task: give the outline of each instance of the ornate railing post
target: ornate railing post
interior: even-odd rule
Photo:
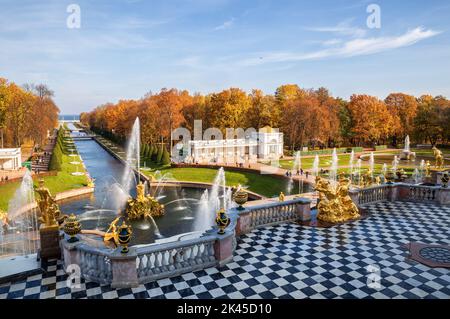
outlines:
[[[219,235],[214,244],[214,254],[216,259],[219,266],[222,266],[229,262],[233,259],[233,250],[234,252],[233,246],[234,230],[227,229],[224,235]]]
[[[63,239],[64,240],[60,240],[60,246],[62,254],[64,269],[65,270],[66,270],[68,266],[73,264],[80,265],[80,261],[81,259],[80,255],[80,251],[77,247],[83,244],[80,242],[70,243]]]
[[[127,254],[122,254],[120,250],[116,250],[113,254],[110,255],[110,259],[112,270],[112,279],[111,288],[130,288],[139,286],[138,276],[136,262],[136,255],[135,250],[132,246]]]
[[[450,205],[450,188],[446,187],[448,188],[441,188],[438,192],[437,199],[440,205]]]
[[[296,207],[297,213],[298,216],[300,221],[304,222],[312,220],[311,219],[311,202],[312,201],[305,199],[296,203]]]

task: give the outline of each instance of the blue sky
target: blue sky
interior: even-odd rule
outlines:
[[[305,88],[325,86],[336,96],[347,98],[353,93],[367,93],[383,98],[391,92],[402,92],[418,95],[425,93],[450,96],[450,4],[447,0],[411,1],[396,0],[380,1],[321,0],[317,1],[283,0],[169,0],[162,1],[122,0],[68,1],[0,0],[0,75],[18,83],[47,83],[55,92],[55,100],[65,115],[89,110],[98,105],[124,98],[139,98],[149,91],[158,92],[162,87],[185,89],[194,92],[209,93],[232,87],[239,87],[248,91],[257,87],[270,94],[281,84],[296,83]],[[77,3],[81,9],[81,29],[69,29],[66,25],[68,4]],[[381,29],[367,28],[367,6],[374,3],[381,7]]]

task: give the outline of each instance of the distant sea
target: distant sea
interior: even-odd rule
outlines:
[[[59,120],[73,121],[77,121],[81,118],[80,117],[79,115],[60,115],[59,118]]]

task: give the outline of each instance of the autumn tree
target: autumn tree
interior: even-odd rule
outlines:
[[[386,141],[392,131],[392,127],[393,119],[391,115],[388,111],[385,103],[377,98],[369,95],[352,95],[348,106],[353,122],[353,131],[355,138],[359,143],[380,143],[380,141]]]
[[[392,122],[394,136],[393,137],[393,144],[396,145],[397,143],[397,137],[404,139],[407,135],[412,134],[413,130],[414,120],[416,116],[417,110],[417,102],[415,97],[401,93],[391,93],[385,100],[386,105],[393,118],[393,124]]]

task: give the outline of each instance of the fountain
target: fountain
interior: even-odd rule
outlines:
[[[392,171],[394,175],[394,177],[397,173],[399,162],[398,156],[394,156],[394,159],[392,163]]]
[[[301,157],[301,153],[299,150],[297,153],[296,151],[295,159],[293,165],[293,171],[298,173],[299,179],[299,194],[302,194],[303,192],[303,180],[300,175],[300,171],[302,167]]]
[[[213,225],[214,217],[221,208],[226,210],[233,207],[232,193],[231,189],[226,187],[225,172],[223,168],[220,168],[216,176],[212,186],[211,191],[205,190],[201,197],[199,201],[196,224],[200,228],[204,228],[204,229]]]
[[[2,247],[2,255],[8,255],[23,256],[33,254],[37,252],[38,246],[37,236],[38,222],[33,182],[30,171],[27,170],[22,180],[20,187],[16,190],[15,194],[9,203],[8,212],[2,217],[2,237],[0,243]]]
[[[313,166],[312,170],[313,176],[318,177],[319,173],[319,157],[320,156],[316,155],[313,162]]]
[[[350,155],[349,164],[349,169],[350,181],[353,182],[354,165],[354,160],[355,154],[353,148]]]
[[[371,178],[372,180],[374,176],[374,164],[375,166],[374,153],[372,152],[370,153],[369,168],[369,174]]]
[[[358,180],[358,184],[361,188],[362,177],[361,179],[362,175],[362,161],[360,157],[357,162],[357,168]]]
[[[144,218],[157,217],[164,215],[164,206],[162,205],[155,199],[149,195],[145,195],[145,185],[140,182],[136,187],[136,191],[137,195],[136,198],[132,198],[128,199],[126,206],[125,212],[127,217],[131,220],[135,220]]]
[[[337,184],[337,178],[338,164],[338,160],[337,151],[335,147],[333,150],[332,156],[332,160],[331,164],[329,177],[333,184],[333,186],[336,186]]]
[[[400,160],[405,160],[409,161],[411,160],[415,160],[416,156],[416,154],[415,152],[411,152],[410,147],[410,139],[408,134],[405,139],[405,143],[404,148],[401,154],[400,155]]]
[[[130,192],[134,181],[137,185],[136,180],[135,169],[139,177],[140,165],[140,121],[137,117],[132,128],[131,136],[128,145],[126,153],[126,165],[123,176],[121,184],[128,193]]]

